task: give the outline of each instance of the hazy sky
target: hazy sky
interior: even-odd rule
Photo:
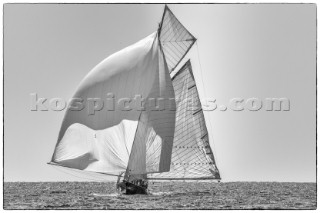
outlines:
[[[218,104],[227,104],[231,98],[258,98],[263,101],[267,98],[288,98],[290,102],[290,111],[267,111],[263,108],[258,111],[224,111],[216,110],[205,114],[217,163],[224,181],[316,181],[316,4],[279,4],[189,5],[168,5],[179,19],[198,40],[198,51],[195,45],[189,55],[193,64],[194,72],[201,97],[214,98]],[[51,158],[57,138],[64,112],[44,111],[30,111],[30,93],[37,93],[39,97],[51,98],[58,97],[66,100],[71,98],[83,77],[98,63],[111,54],[139,40],[156,31],[162,15],[164,5],[49,4],[5,4],[4,10],[4,181],[51,181],[82,180],[46,164]]]

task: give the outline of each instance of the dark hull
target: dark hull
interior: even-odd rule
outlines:
[[[131,183],[127,183],[126,186],[126,193],[124,193],[128,195],[137,194],[147,194],[147,188],[142,186],[138,186]]]
[[[139,186],[134,184],[130,182],[122,182],[124,183],[120,185],[121,193],[129,195],[138,194],[147,194],[147,186]]]

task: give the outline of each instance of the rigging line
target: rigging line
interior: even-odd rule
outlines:
[[[179,159],[181,163],[182,159],[184,161],[191,158],[188,157],[187,159],[183,158],[189,154],[188,153],[190,154],[190,152],[194,153],[196,157],[200,160],[200,156],[199,158],[197,151],[196,153],[195,150],[189,149],[191,150],[183,150],[183,152],[181,152],[182,155],[183,153],[183,157],[182,156],[181,158],[180,152],[177,152],[178,155],[180,155]],[[187,81],[189,76],[185,75],[184,77],[183,75],[184,81],[185,82],[183,86],[185,88],[188,84],[187,85],[186,79]],[[182,129],[184,135],[185,134],[186,134],[190,136],[189,133],[191,132],[183,130]],[[187,89],[186,91],[184,88],[184,91],[185,95],[187,95],[189,93]],[[185,120],[187,116],[185,113],[183,117],[183,114],[182,116]],[[184,165],[184,163],[182,163],[182,166],[184,170],[186,169]],[[189,126],[189,122],[186,122],[187,126]],[[189,144],[189,142],[186,144],[182,144],[185,146],[188,144]]]
[[[190,41],[190,39],[184,39],[186,40],[182,40],[170,41],[162,41],[162,43],[176,43],[181,42],[182,43],[188,41]],[[185,45],[185,44],[184,43],[184,45]],[[186,47],[187,49],[187,46]]]
[[[160,152],[158,151],[162,149],[162,147],[160,143],[159,144],[157,147],[153,147],[153,150],[151,151],[153,151],[150,155],[146,156],[147,161],[147,163],[149,159],[150,161],[150,157],[152,159],[156,153],[157,155],[156,156],[162,155],[161,154],[161,150]],[[149,151],[148,149],[147,151]]]
[[[168,46],[164,46],[164,50],[165,54],[166,54],[170,56],[172,60],[170,61],[174,63],[173,65],[175,65],[181,56],[183,54],[177,50],[177,49],[174,45],[170,45],[173,47],[171,47],[167,45]],[[173,50],[175,49],[178,51]],[[169,68],[170,69],[173,67]],[[175,61],[172,61],[173,60]]]
[[[78,176],[74,174],[70,173],[72,172],[67,172],[63,169],[58,167],[53,166],[52,168],[56,169],[56,170],[66,174],[70,175],[74,177],[76,177],[80,179],[84,179],[94,181],[100,181],[102,182],[103,180],[88,178],[89,177]]]
[[[182,159],[180,155],[180,152],[177,152],[178,160],[181,164],[182,163],[181,159]],[[182,87],[186,87],[185,83],[184,85],[183,83]],[[181,119],[185,119],[185,116],[181,115],[184,117]],[[183,95],[188,95],[186,93]],[[183,80],[184,82],[186,81],[184,80]]]
[[[203,154],[205,156],[207,163],[208,161],[206,155],[207,155],[205,150],[203,148],[204,144],[202,139],[199,138],[197,141],[198,145],[200,144],[199,152]],[[201,134],[202,133],[207,131],[204,131],[204,127],[201,125],[203,125],[200,118],[199,120],[198,118],[197,127],[198,125],[201,130]],[[204,119],[204,116],[201,117]]]
[[[210,174],[209,170],[208,169],[208,164],[204,163],[206,164],[200,163],[199,164],[193,163],[195,164],[190,163],[186,163],[186,166],[188,169],[190,173],[190,170],[196,171],[200,174],[204,174],[208,173]],[[181,165],[176,165],[175,173],[176,172],[177,172],[185,167],[181,167]],[[195,159],[194,157],[193,159]]]
[[[185,121],[180,123],[180,124],[184,124],[183,123],[188,125],[189,122],[185,122],[187,121],[185,120],[188,116],[187,115],[185,111],[184,113],[179,116],[182,117],[184,120]],[[184,128],[187,126],[183,125],[181,127],[181,129],[178,129],[181,131],[180,134],[184,135],[189,132]],[[184,89],[185,90],[181,93],[184,93],[183,96],[187,96],[188,93],[189,92]],[[183,88],[185,88],[187,85],[184,79],[185,84],[184,82]],[[180,143],[176,144],[179,145]],[[184,146],[185,144],[182,143]],[[177,140],[180,141],[182,140]],[[184,105],[183,103],[182,105]],[[182,139],[181,137],[180,139]]]
[[[198,46],[198,41],[194,42],[196,43],[197,51],[198,60],[200,71],[201,79],[202,83],[202,87],[204,92],[205,98],[206,96],[206,91],[204,86],[204,82],[202,72],[202,67],[200,61],[199,51]]]
[[[179,30],[178,28],[177,30],[177,26],[179,26],[179,25],[178,21],[177,23],[175,17],[173,17],[170,15],[166,16],[168,17],[167,20],[168,20],[166,24],[167,28],[167,29],[163,35],[164,38],[166,35],[166,39],[171,39],[177,35]],[[168,33],[169,31],[169,35]]]
[[[200,55],[198,45],[198,41],[195,42],[197,49],[198,62],[199,64],[200,72],[202,83],[204,94],[206,99],[206,91],[204,86],[204,82],[202,72],[202,68],[200,60]],[[214,149],[211,149],[214,154],[216,168],[217,166],[218,168],[217,163],[217,156],[215,150],[216,147],[214,141],[213,137],[211,137],[211,140],[214,147],[212,148]],[[210,117],[209,118],[210,131],[213,132],[213,130]],[[209,137],[208,138],[209,140]]]
[[[178,152],[182,154],[182,155],[181,159],[179,156],[179,160],[180,159],[185,163],[180,163],[184,165],[186,164],[190,164],[188,163],[196,161],[198,156],[196,151],[194,150],[190,150],[192,151],[188,151]],[[197,162],[204,162],[200,159],[198,159],[199,161]]]
[[[189,35],[186,31],[183,26],[176,21],[173,21],[172,26],[172,28],[176,41],[179,40],[180,40]],[[191,37],[190,35],[189,37]]]
[[[93,178],[97,179],[99,181],[101,180],[102,181],[106,178],[103,178],[107,176],[106,174],[96,173],[88,171],[82,170],[76,170],[72,169],[68,170],[67,169],[66,167],[66,171],[70,171],[72,174],[72,172],[77,173],[80,175],[82,175]],[[58,167],[62,170],[65,168],[62,168]],[[109,176],[110,178],[110,175]]]
[[[187,116],[187,111],[185,111],[183,112],[182,113],[181,117],[183,117],[183,121],[182,123],[186,124],[181,127],[181,129],[183,132],[187,132],[187,134],[190,132],[187,130],[191,128],[187,128],[189,127],[189,122],[186,122]],[[182,81],[184,82],[182,86],[182,89],[184,97],[188,97],[188,92],[190,92],[186,89],[184,89],[188,87],[188,85],[187,76],[183,76],[181,80]],[[177,152],[179,156],[180,163],[182,162],[182,158],[180,154],[182,153],[178,152]],[[182,103],[183,106],[186,103]]]
[[[195,125],[197,118],[196,120],[195,116],[190,115],[192,120],[193,125],[191,126],[197,126]],[[189,76],[191,75],[190,72],[192,72],[192,71],[188,69],[188,74],[187,79],[188,79],[192,78]],[[200,162],[201,160],[201,159],[199,155],[198,156],[198,152],[194,152],[197,154],[195,154],[197,157]],[[199,144],[197,140],[196,139],[196,143],[199,147]],[[189,94],[189,90],[187,90],[188,95]],[[195,85],[195,82],[194,83]]]

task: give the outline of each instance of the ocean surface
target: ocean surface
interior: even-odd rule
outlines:
[[[290,183],[268,182],[230,182],[226,183],[192,182],[162,182],[149,183],[149,195],[117,195],[114,182],[12,182],[4,182],[4,209],[316,209],[317,205],[316,196],[316,183]]]

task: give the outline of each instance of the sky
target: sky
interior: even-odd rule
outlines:
[[[258,111],[243,110],[239,111],[217,109],[205,112],[208,129],[217,164],[223,181],[263,181],[316,182],[316,4],[203,4],[195,5],[168,5],[175,15],[198,40],[184,61],[190,58],[201,98],[215,99],[218,106],[227,104],[234,98],[247,99],[256,98],[264,102],[268,98],[287,98],[290,102],[290,111],[267,111],[264,106]],[[165,5],[159,4],[114,5],[110,4],[5,4],[4,9],[4,181],[83,181],[87,180],[80,173],[63,170],[46,164],[51,159],[65,111],[31,111],[31,93],[37,93],[39,98],[53,98],[57,97],[67,100],[71,98],[83,77],[98,63],[113,53],[138,41],[156,31]]]

